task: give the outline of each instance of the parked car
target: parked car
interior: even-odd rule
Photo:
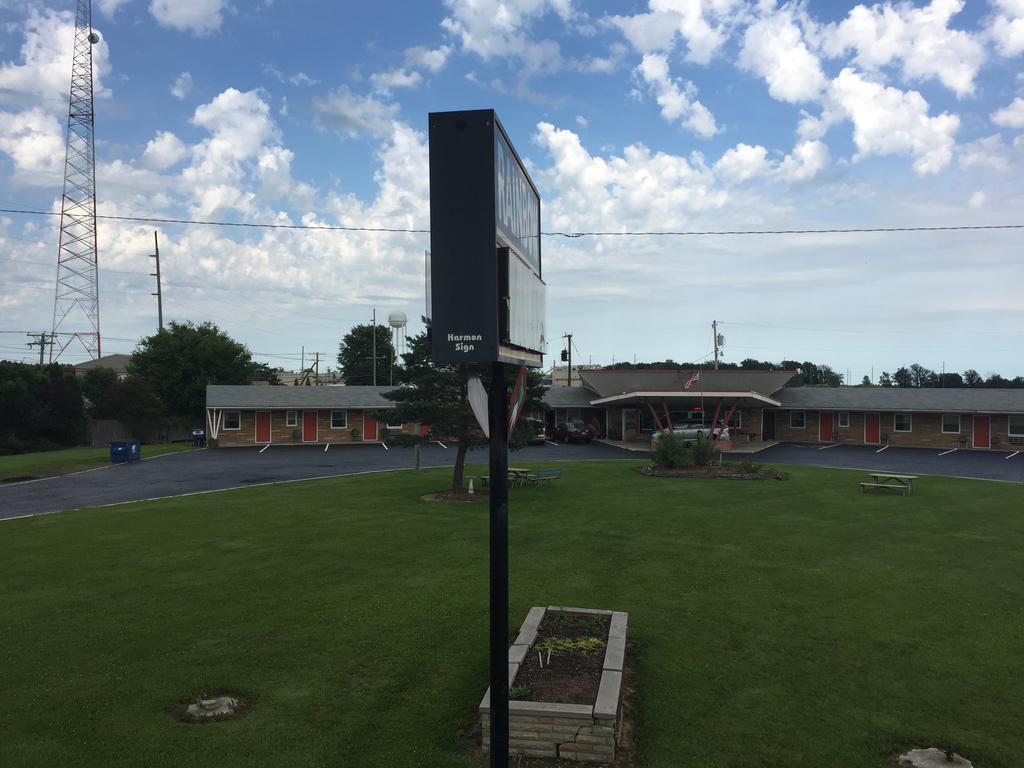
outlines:
[[[673,424],[672,432],[682,437],[684,441],[696,441],[701,434],[706,438],[729,438],[729,430],[727,426],[720,426],[713,429],[702,421],[686,421]]]
[[[529,436],[527,439],[528,444],[533,445],[543,445],[547,439],[545,424],[543,420],[534,418],[524,418],[524,424],[529,428]]]
[[[552,440],[560,442],[570,443],[589,443],[595,436],[594,430],[582,421],[566,421],[556,425],[551,436]]]

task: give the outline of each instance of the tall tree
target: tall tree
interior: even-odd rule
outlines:
[[[934,386],[935,380],[935,375],[933,371],[919,364],[915,363],[911,365],[909,370],[911,386],[922,388],[925,387]]]
[[[969,387],[976,387],[984,385],[984,378],[974,369],[969,369],[964,372],[963,377],[965,385]]]
[[[211,322],[199,324],[172,322],[169,327],[141,341],[132,356],[129,365],[129,376],[143,381],[162,404],[166,416],[191,421],[201,420],[205,407],[205,389],[208,384],[248,384],[258,380],[279,383],[266,364],[254,362],[246,346],[232,339]]]
[[[862,379],[861,386],[873,386],[873,384],[869,376],[868,375],[864,375]]]
[[[468,402],[468,381],[471,371],[467,365],[439,365],[431,360],[430,332],[426,331],[408,339],[409,351],[403,355],[404,365],[395,373],[402,386],[383,395],[397,405],[391,416],[402,422],[417,422],[429,425],[432,434],[455,442],[457,446],[456,458],[452,479],[452,493],[460,493],[463,487],[465,461],[468,449],[487,443]],[[530,371],[523,413],[543,409],[544,389],[539,371]],[[513,446],[525,443],[527,428],[521,421],[512,442]],[[506,385],[510,388],[516,373],[515,366],[506,366]],[[484,377],[484,386],[490,386],[489,380]]]
[[[80,383],[70,366],[54,364],[42,366],[0,361],[0,453],[16,453],[26,450],[38,450],[64,445],[77,445],[84,439],[86,422]]]
[[[879,381],[879,385],[883,387],[893,387],[893,380],[891,375],[889,372],[883,371],[880,376]]]
[[[900,367],[893,375],[893,381],[897,387],[909,387],[913,386],[913,379],[910,370],[905,367]]]
[[[369,385],[373,383],[374,362],[376,363],[376,385],[381,386],[390,385],[395,353],[389,327],[385,325],[365,324],[354,326],[340,343],[337,358],[346,385]],[[376,360],[374,361],[374,335],[376,331]],[[395,371],[395,382],[399,380],[397,371]]]

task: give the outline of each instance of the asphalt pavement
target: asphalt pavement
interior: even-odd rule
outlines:
[[[0,485],[0,520],[83,508],[273,483],[382,471],[407,469],[414,466],[414,451],[410,448],[386,448],[377,442],[361,445],[335,445],[325,451],[323,446],[284,446],[208,449],[169,454],[146,459],[143,446],[143,460],[34,481]],[[530,446],[510,453],[510,464],[535,461],[571,461],[609,459],[639,459],[642,455],[603,444],[567,445],[549,443],[542,446]],[[456,447],[431,443],[422,447],[422,467],[452,466],[455,462]],[[470,451],[466,462],[478,464],[489,460],[486,447]]]
[[[119,464],[62,476],[0,486],[0,520],[98,506],[282,482],[412,468],[415,459],[411,448],[385,448],[379,443],[360,445],[336,445],[325,451],[322,446],[281,446],[200,450],[169,454],[127,464]],[[1024,452],[922,449],[855,445],[778,444],[754,454],[734,455],[730,459],[751,458],[759,463],[786,464],[1010,481],[1024,484]],[[594,442],[588,445],[545,444],[526,448],[510,453],[510,463],[615,459],[643,460],[647,454]],[[456,455],[455,445],[428,444],[421,449],[423,467],[452,466]],[[478,465],[487,463],[487,449],[471,450],[467,462]]]
[[[1024,452],[1006,451],[982,451],[871,446],[867,445],[835,445],[779,443],[749,456],[758,463],[789,464],[923,475],[932,475],[1018,482],[1024,482]]]

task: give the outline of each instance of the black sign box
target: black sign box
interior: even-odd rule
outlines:
[[[500,362],[540,365],[543,342],[543,284],[541,277],[540,197],[493,110],[475,110],[429,114],[430,206],[431,249],[430,258],[432,357],[437,363]],[[510,323],[511,303],[521,310],[524,306],[539,307],[539,323],[533,308],[534,323]],[[518,280],[509,280],[510,265]]]

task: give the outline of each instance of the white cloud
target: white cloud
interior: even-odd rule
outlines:
[[[1009,168],[1013,161],[1010,151],[1000,134],[996,134],[970,142],[959,148],[959,165],[966,169],[979,169],[997,171],[1003,171]]]
[[[581,128],[586,129],[588,126],[588,121],[583,115],[578,115],[575,117],[575,121]]]
[[[160,131],[155,138],[149,141],[143,153],[143,160],[148,166],[160,170],[164,170],[176,164],[185,158],[188,153],[186,146],[174,133],[167,131]]]
[[[404,60],[407,66],[426,69],[432,73],[436,73],[443,69],[452,52],[452,46],[445,45],[432,49],[422,46],[413,47],[406,49]]]
[[[335,129],[344,135],[351,137],[367,135],[383,138],[392,132],[392,122],[399,109],[398,104],[388,104],[369,96],[360,96],[352,93],[347,86],[342,85],[327,96],[314,99],[313,108],[322,123]]]
[[[771,165],[767,158],[767,149],[761,145],[753,146],[744,143],[740,143],[726,151],[713,167],[715,172],[730,183],[741,183],[747,180],[765,175],[771,170]]]
[[[853,139],[857,149],[854,160],[873,155],[910,154],[915,157],[914,168],[918,174],[936,173],[946,167],[951,159],[960,118],[947,112],[932,118],[928,114],[928,104],[917,91],[904,91],[867,80],[850,68],[846,68],[829,84],[824,119],[826,125],[847,117],[853,124]]]
[[[994,123],[1001,126],[1009,128],[1024,128],[1024,98],[1017,97],[1008,106],[1001,109],[992,114],[991,118]]]
[[[815,100],[821,93],[827,82],[818,59],[804,41],[801,29],[797,24],[791,6],[786,7],[761,18],[746,29],[738,62],[739,66],[760,76],[767,82],[770,95],[777,100],[795,103]]]
[[[964,8],[965,0],[933,0],[926,6],[918,8],[906,2],[876,4],[870,7],[858,4],[841,23],[829,25],[821,30],[823,50],[834,59],[854,51],[853,63],[865,70],[876,70],[897,61],[901,62],[904,77],[909,80],[937,79],[960,97],[974,93],[974,80],[985,58],[983,45],[971,33],[950,28],[950,21]]]
[[[44,103],[52,110],[66,110],[70,81],[74,35],[74,17],[68,12],[39,11],[32,9],[24,23],[24,41],[21,49],[22,63],[4,62],[0,65],[0,95],[8,108],[16,104],[29,107]],[[103,38],[93,47],[94,95],[101,96],[107,93],[101,81],[110,71],[108,46]]]
[[[768,158],[766,148],[760,145],[754,146],[742,143],[726,151],[713,167],[716,174],[726,182],[732,184],[739,184],[754,178],[773,178],[786,182],[803,182],[812,179],[829,165],[830,155],[827,147],[822,141],[802,141],[787,155],[780,161],[774,162]]]
[[[376,91],[388,95],[393,89],[402,88],[411,88],[416,86],[423,80],[421,75],[418,71],[401,68],[372,74],[370,80]]]
[[[573,16],[572,0],[444,0],[450,15],[444,18],[441,25],[444,30],[458,39],[464,52],[475,53],[485,60],[507,57],[520,59],[524,65],[521,81],[534,73],[556,71],[562,66],[560,49],[557,43],[549,39],[533,40],[530,35],[530,29],[535,21],[553,12],[566,22]]]
[[[981,190],[976,190],[970,197],[968,201],[969,207],[976,209],[982,208],[986,204],[987,198],[985,192]]]
[[[714,175],[698,152],[687,158],[651,150],[640,144],[628,145],[619,156],[600,157],[591,155],[574,132],[541,121],[537,127],[535,142],[550,154],[553,163],[538,174],[545,193],[545,217],[553,229],[608,228],[611,221],[615,227],[662,229],[682,225],[699,212],[721,208],[728,201],[728,194],[716,186]]]
[[[154,18],[162,25],[185,31],[189,31],[199,35],[206,35],[219,29],[223,21],[224,0],[151,0],[150,11]]]
[[[785,157],[780,164],[778,170],[779,176],[788,181],[799,182],[808,181],[816,176],[827,167],[830,161],[830,154],[827,146],[821,141],[813,140],[799,142],[790,154]]]
[[[113,16],[121,6],[125,5],[130,0],[98,0],[97,5],[100,11],[105,15],[112,18]]]
[[[992,0],[992,4],[998,9],[992,18],[988,30],[989,34],[996,44],[997,48],[1002,55],[1010,57],[1024,53],[1024,0]]]
[[[739,0],[649,0],[648,12],[627,16],[612,16],[605,19],[605,24],[617,27],[640,54],[672,51],[679,37],[686,42],[686,60],[698,64],[708,64],[714,55],[728,39],[730,29],[746,17],[746,9]]]
[[[40,108],[36,107],[17,113],[0,112],[0,150],[9,155],[14,165],[15,181],[27,185],[50,186],[58,181],[63,171],[64,155],[64,142],[63,129],[56,117]]]
[[[669,122],[680,121],[683,125],[702,137],[709,137],[718,132],[713,115],[702,103],[696,100],[696,88],[692,83],[672,79],[669,72],[667,58],[660,54],[646,54],[635,70],[636,74],[643,80],[661,108],[661,115]]]
[[[183,101],[189,94],[193,87],[193,80],[190,72],[186,71],[180,74],[172,85],[170,91],[173,96]]]

